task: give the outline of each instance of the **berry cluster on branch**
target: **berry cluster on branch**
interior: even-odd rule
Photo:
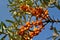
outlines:
[[[33,15],[32,16],[38,17],[36,18],[41,18],[45,19],[48,18],[49,14],[48,16],[48,10],[42,10],[44,9],[40,7],[32,8],[34,7],[30,7],[27,5],[21,5],[20,8],[20,10],[27,11],[25,12],[29,12]]]
[[[32,38],[40,33],[41,31],[44,27],[42,21],[43,20],[37,20],[36,22],[32,21],[32,23],[28,22],[26,22],[26,23],[23,27],[22,25],[18,33],[20,35],[24,35],[25,31],[29,30],[28,34],[29,32],[28,36],[29,35],[30,38]],[[31,28],[34,27],[32,31],[30,31],[30,27]],[[27,34],[27,33],[26,32],[26,34]]]
[[[22,38],[24,38],[24,40],[28,40],[28,37],[33,38],[34,36],[38,35],[42,30],[44,28],[43,20],[46,20],[47,18],[49,18],[48,10],[43,10],[43,8],[37,7],[36,8],[30,7],[28,5],[22,5],[20,6],[20,10],[25,11],[25,12],[30,12],[32,14],[32,16],[35,16],[36,18],[40,18],[40,19],[38,19],[36,21],[33,21],[30,23],[30,22],[26,22],[26,24],[22,26],[20,28],[18,32],[18,34],[23,36],[27,36]],[[34,28],[31,30],[31,28]],[[26,33],[26,31],[28,32]],[[27,34],[25,35],[25,34]],[[28,30],[28,31],[27,30]]]

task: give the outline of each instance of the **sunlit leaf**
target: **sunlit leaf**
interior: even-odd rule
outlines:
[[[4,26],[6,28],[7,27],[4,22],[1,21],[1,26]]]
[[[4,22],[1,21],[0,28],[1,26],[1,32],[3,32],[7,27]]]
[[[2,28],[0,23],[0,32],[2,32]]]

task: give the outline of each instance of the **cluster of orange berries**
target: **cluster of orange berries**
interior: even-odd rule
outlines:
[[[30,38],[33,38],[34,36],[38,35],[42,30],[44,28],[44,25],[43,23],[42,20],[44,20],[50,16],[48,16],[48,10],[44,10],[42,8],[39,7],[34,8],[30,7],[28,5],[22,5],[20,6],[20,10],[23,10],[23,11],[30,12],[33,16],[36,16],[36,18],[40,18],[40,20],[33,21],[30,23],[30,22],[26,22],[26,24],[24,26],[21,26],[20,30],[18,32],[19,35],[23,35],[24,36],[24,34],[27,34],[27,33],[24,32],[28,30],[28,34]],[[26,37],[24,37],[25,40],[28,40],[28,36],[27,35],[25,35]],[[30,31],[30,28],[33,28],[33,30],[32,31]],[[34,27],[34,28],[33,27]]]
[[[30,7],[27,5],[21,5],[20,8],[20,10],[27,11],[25,12],[30,12],[32,15],[37,17],[38,18],[43,18],[44,19],[48,18],[48,10],[43,10],[42,8],[38,7],[34,8]]]
[[[27,21],[26,25],[22,26],[21,27],[18,33],[20,35],[24,35],[26,30],[30,30],[30,28],[34,27],[32,31],[29,31],[29,37],[32,38],[40,33],[41,31],[44,27],[42,21],[43,20],[37,20],[36,22],[32,21],[32,23],[28,22]],[[23,38],[26,40],[29,38]]]

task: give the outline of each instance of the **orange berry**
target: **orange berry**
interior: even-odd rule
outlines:
[[[39,20],[38,26],[39,25],[43,25],[42,20]]]
[[[34,36],[34,32],[29,32],[30,37],[32,38]]]
[[[34,31],[35,35],[38,35],[40,31]]]
[[[34,17],[35,15],[38,19],[39,15],[40,14],[35,13]]]
[[[25,30],[27,30],[26,26],[24,29]]]
[[[32,25],[28,25],[29,28],[32,28]]]
[[[34,31],[40,30],[40,29],[35,27],[33,30]]]
[[[29,11],[33,10],[33,8],[31,7],[29,7]]]
[[[33,30],[35,34],[33,35],[38,35],[41,30],[41,29],[35,27]]]
[[[29,27],[26,27],[27,30],[29,30]]]
[[[31,15],[37,15],[35,13],[36,11],[34,7],[32,10],[29,11],[33,14]]]
[[[24,29],[24,26],[21,26],[20,29]]]
[[[30,38],[33,38],[35,36],[33,35],[29,35]]]
[[[18,32],[19,35],[23,35],[25,33],[22,31],[23,32],[19,31]]]
[[[26,11],[27,8],[28,10],[28,6],[24,5],[22,5],[21,4],[20,9]]]
[[[45,15],[48,15],[48,10],[43,11],[45,12]]]
[[[32,21],[32,24],[35,25],[36,25],[36,22]]]
[[[32,25],[28,24],[28,28],[29,27]]]
[[[35,31],[39,28],[35,28],[33,30]]]
[[[21,32],[24,32],[24,29],[20,29]]]
[[[33,32],[29,32],[29,35],[33,35],[35,33]]]
[[[36,19],[36,25],[40,24],[39,23],[38,19],[37,21]]]
[[[30,22],[26,22],[26,25],[30,25]]]

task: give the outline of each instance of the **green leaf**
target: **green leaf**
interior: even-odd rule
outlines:
[[[60,1],[58,0],[56,0],[55,4],[54,2],[55,7],[57,7],[60,11],[60,3],[59,5]]]
[[[12,4],[12,1],[10,0],[7,1],[11,4]]]
[[[14,16],[13,17],[16,22],[18,22],[17,18]]]
[[[56,28],[54,26],[53,29],[56,34],[58,34],[58,32]]]
[[[47,6],[48,4],[49,1],[50,3],[50,0],[40,0],[41,3]]]
[[[55,40],[59,37],[53,37],[53,40]]]
[[[27,16],[23,15],[24,20],[26,23],[26,17]]]
[[[60,10],[60,6],[56,6],[59,10]]]
[[[5,20],[10,23],[14,23],[14,21],[10,20]]]
[[[0,23],[0,32],[2,32],[2,28]]]
[[[1,21],[0,28],[1,26],[1,32],[5,31],[3,30],[6,29],[7,26],[6,26],[4,22]]]
[[[5,27],[6,28],[7,27],[4,22],[1,21],[1,25]]]
[[[14,15],[13,17],[17,24],[18,23],[20,26],[20,17],[18,20]]]
[[[51,36],[46,39],[49,39],[54,37],[56,36]]]

